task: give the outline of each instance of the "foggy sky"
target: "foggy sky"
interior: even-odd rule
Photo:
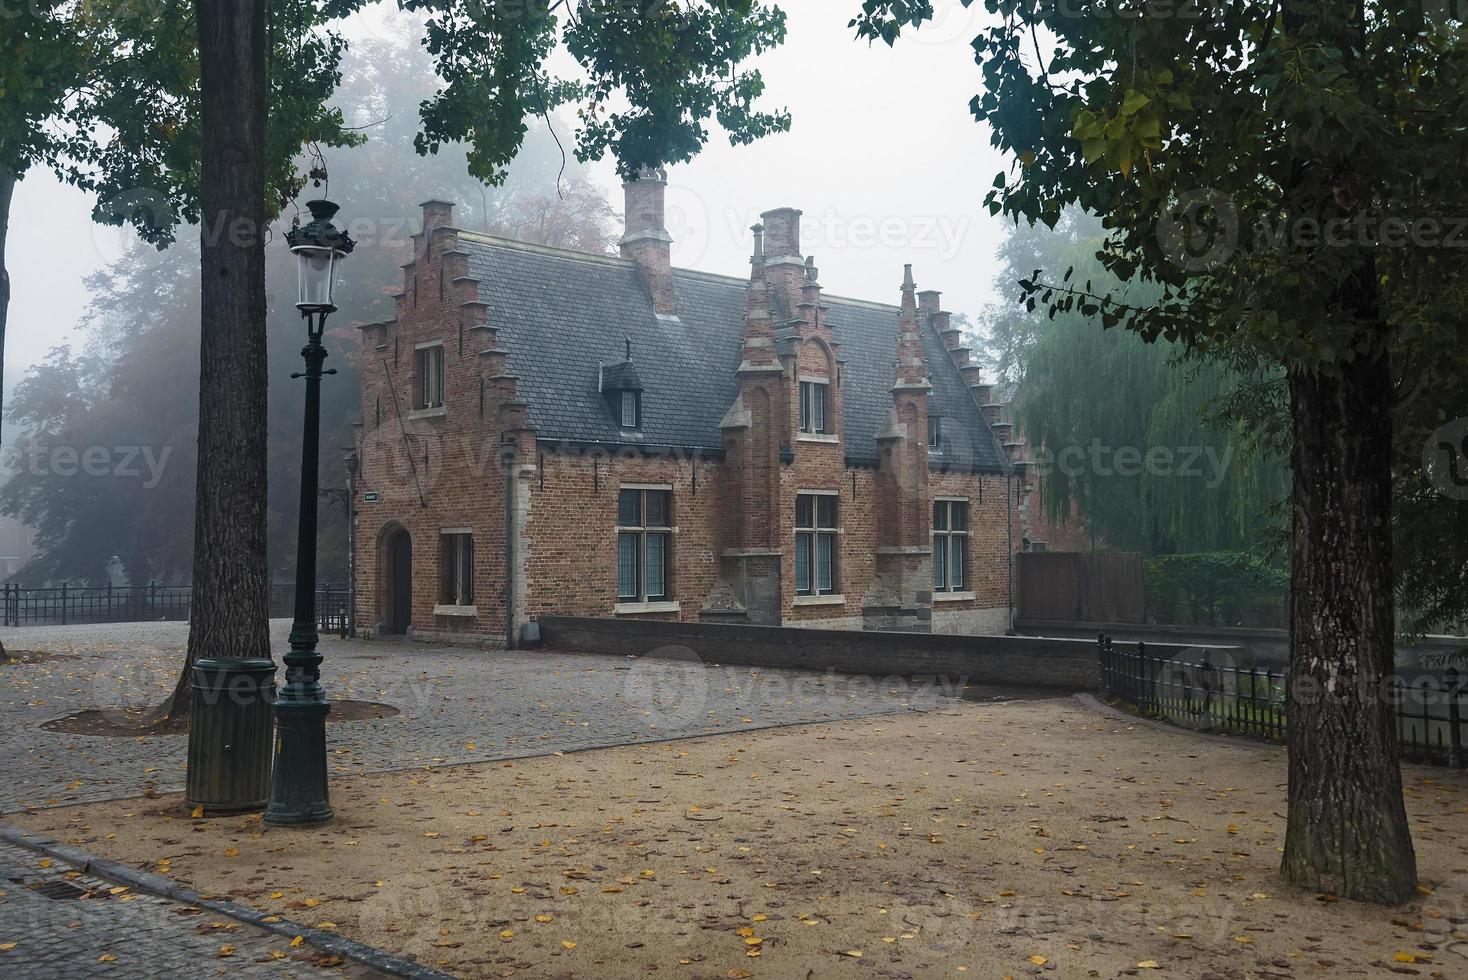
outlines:
[[[668,206],[674,265],[736,275],[747,274],[751,226],[763,210],[789,205],[804,210],[802,251],[815,255],[827,293],[896,303],[904,262],[912,262],[919,289],[942,289],[945,309],[975,315],[992,299],[993,255],[1005,232],[1005,221],[988,215],[981,202],[1003,162],[967,109],[982,80],[969,44],[985,15],[954,0],[937,0],[938,20],[890,48],[855,41],[845,23],[860,9],[859,0],[780,0],[789,17],[789,35],[783,47],[758,59],[768,87],[763,108],[787,107],[793,115],[793,130],[743,147],[729,147],[720,130],[696,160],[670,169]],[[5,391],[7,404],[16,381],[53,346],[71,339],[88,300],[82,280],[121,251],[117,230],[97,228],[89,220],[92,199],[35,168],[17,185],[7,258],[13,291],[6,348]],[[604,161],[593,170],[619,212],[622,196],[610,162]],[[347,26],[348,37],[377,31],[383,19],[369,12]],[[422,199],[434,196],[435,188],[423,188]]]

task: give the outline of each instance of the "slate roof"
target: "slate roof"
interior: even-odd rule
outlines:
[[[673,270],[678,319],[658,318],[633,261],[527,244],[460,231],[458,248],[468,253],[469,276],[479,280],[479,298],[489,306],[488,322],[498,330],[498,346],[508,351],[508,367],[540,440],[723,451],[720,423],[736,397],[747,280],[679,269]],[[868,465],[876,461],[875,433],[887,422],[895,373],[898,307],[824,295],[843,366],[844,448],[849,461]],[[943,416],[944,453],[935,466],[1003,472],[1006,457],[936,331],[927,325],[923,338],[931,383],[930,411]],[[624,362],[627,339],[642,387],[643,426],[640,436],[622,431],[597,386],[599,368]]]

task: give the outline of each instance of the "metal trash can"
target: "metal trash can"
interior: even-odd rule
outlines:
[[[207,813],[232,813],[263,810],[268,801],[273,750],[273,711],[276,664],[268,658],[201,658],[193,666],[186,797],[189,809],[202,805]]]

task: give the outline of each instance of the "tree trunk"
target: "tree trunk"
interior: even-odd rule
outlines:
[[[266,545],[267,430],[266,307],[264,278],[266,73],[264,0],[195,0],[201,71],[201,356],[193,579],[187,657],[172,703],[175,719],[189,710],[190,665],[199,657],[269,657]]]
[[[9,221],[16,176],[4,168],[0,168],[0,405],[3,405],[4,345],[11,291],[8,270],[5,260]],[[9,659],[3,644],[0,642],[0,663]]]
[[[1390,464],[1392,444],[1389,357],[1379,331],[1373,331],[1338,378],[1294,370],[1289,375],[1293,423],[1293,516],[1290,629],[1288,822],[1282,869],[1285,879],[1301,887],[1363,901],[1396,904],[1414,896],[1417,875],[1400,778],[1395,708],[1386,685],[1394,670],[1394,630]]]

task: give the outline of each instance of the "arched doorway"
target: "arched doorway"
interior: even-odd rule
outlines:
[[[401,526],[386,535],[383,550],[383,579],[385,586],[383,600],[382,630],[389,635],[401,635],[406,633],[412,622],[412,542],[408,531]]]

